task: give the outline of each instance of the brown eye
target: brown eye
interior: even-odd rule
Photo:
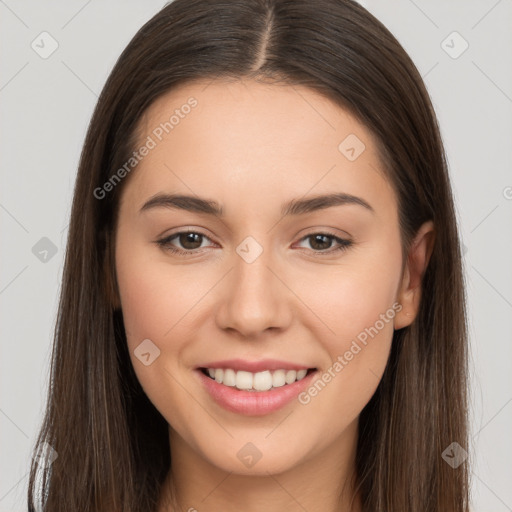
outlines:
[[[164,249],[174,253],[185,254],[189,254],[195,252],[201,248],[204,239],[210,240],[207,236],[201,233],[190,231],[183,231],[171,235],[155,242]],[[180,245],[176,248],[176,241]]]
[[[202,235],[192,232],[188,232],[184,233],[180,233],[177,235],[177,239],[184,249],[192,250],[200,247],[202,242]]]
[[[313,233],[305,237],[300,241],[309,241],[310,248],[315,252],[329,254],[336,251],[343,250],[351,246],[353,242],[349,240],[340,238],[331,234],[327,233]],[[333,242],[339,245],[336,247],[332,248]]]
[[[312,248],[319,250],[329,249],[334,239],[327,235],[319,234],[314,235],[310,235],[309,237]]]

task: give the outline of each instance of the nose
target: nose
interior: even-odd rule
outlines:
[[[256,338],[267,331],[282,331],[289,325],[292,319],[292,307],[290,301],[293,294],[286,286],[286,278],[271,260],[266,251],[261,254],[255,261],[249,263],[234,253],[234,267],[224,280],[221,303],[217,310],[217,325],[222,329],[235,332],[244,338]]]

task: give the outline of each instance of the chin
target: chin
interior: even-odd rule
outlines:
[[[247,442],[242,444],[240,448],[229,449],[220,453],[210,454],[214,456],[206,456],[212,465],[226,472],[238,475],[265,476],[269,474],[278,474],[286,472],[300,464],[300,458],[297,458],[297,452],[298,448],[288,445],[285,451],[279,451],[278,453],[274,447],[262,448],[260,451],[253,443]],[[227,456],[228,453],[233,453],[235,456]]]

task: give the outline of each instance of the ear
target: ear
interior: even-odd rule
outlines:
[[[428,265],[434,245],[435,234],[433,221],[427,221],[418,230],[410,247],[401,282],[397,297],[397,301],[402,305],[402,309],[395,315],[394,324],[394,329],[400,329],[409,325],[413,322],[416,317],[419,310],[422,288],[422,279]]]

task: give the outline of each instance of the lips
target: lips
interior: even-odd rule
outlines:
[[[244,371],[254,373],[261,372],[267,370],[271,371],[280,369],[287,370],[294,370],[298,371],[303,369],[307,370],[313,367],[311,366],[274,359],[265,359],[257,361],[251,361],[239,359],[232,359],[230,360],[226,360],[206,362],[198,366],[198,368],[232,369],[236,371]]]
[[[196,373],[201,381],[204,388],[216,403],[229,411],[250,416],[258,416],[271,413],[283,407],[290,402],[303,390],[308,386],[317,373],[317,369],[300,364],[276,360],[247,361],[239,359],[208,362],[196,369]],[[269,375],[278,379],[270,380]]]

